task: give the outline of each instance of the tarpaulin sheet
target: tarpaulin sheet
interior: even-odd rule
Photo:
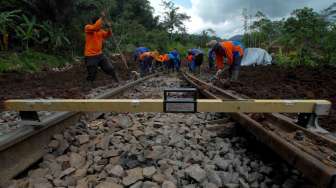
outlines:
[[[242,60],[241,66],[262,65],[268,65],[272,64],[272,57],[266,50],[259,48],[246,48],[244,52],[244,56]]]

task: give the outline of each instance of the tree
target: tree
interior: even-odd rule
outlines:
[[[281,59],[286,60],[285,64],[298,65],[315,65],[322,64],[322,62],[331,63],[335,62],[336,57],[335,54],[336,45],[334,41],[336,40],[336,29],[335,25],[327,21],[325,15],[333,15],[331,14],[323,14],[327,11],[325,11],[320,14],[311,9],[306,7],[307,8],[298,9],[292,12],[291,16],[288,18],[280,20],[271,20],[266,15],[259,11],[255,16],[255,20],[251,26],[252,32],[244,35],[243,41],[248,44],[250,44],[250,36],[254,39],[259,46],[270,49],[275,53],[278,48],[279,52],[278,57]],[[334,8],[328,8],[328,13],[333,13]],[[330,7],[336,7],[336,4],[335,4]],[[282,49],[284,49],[284,54],[282,53]]]
[[[158,18],[153,16],[153,9],[150,5],[150,2],[147,0],[140,0],[142,1],[136,0],[129,0],[125,1],[117,1],[117,6],[115,10],[112,11],[114,12],[112,16],[113,17],[119,17],[120,19],[129,20],[133,20],[149,29],[153,29],[158,26]]]
[[[74,7],[75,1],[73,0],[47,0],[49,1],[43,0],[24,0],[22,1],[26,4],[25,5],[26,14],[32,14],[36,16],[38,18],[44,20],[51,20],[49,21],[65,24],[67,25],[71,23],[72,18],[75,14],[74,13]]]
[[[201,47],[206,47],[206,43],[210,41],[211,40],[211,36],[215,36],[216,34],[216,33],[213,29],[209,28],[204,30],[203,30],[200,35],[200,43],[197,45]]]
[[[321,39],[323,44],[322,48],[325,54],[325,62],[331,64],[335,64],[336,62],[336,42],[335,44],[336,38],[336,24],[333,24],[329,26],[329,30],[328,31],[322,39]]]
[[[15,19],[19,17],[18,16],[17,14],[21,11],[19,10],[16,10],[12,11],[5,11],[0,13],[0,34],[2,35],[2,39],[1,37],[0,41],[1,50],[8,50],[8,46],[9,30],[11,28],[13,28]]]
[[[33,19],[29,19],[26,15],[23,15],[23,23],[16,27],[16,33],[21,39],[23,43],[21,44],[24,44],[27,51],[29,48],[29,42],[36,40],[39,36],[39,32],[37,28],[39,26],[36,22],[36,18],[34,17],[31,18]]]
[[[165,29],[171,34],[174,32],[181,33],[185,33],[186,31],[185,25],[184,23],[185,21],[189,21],[191,17],[184,13],[180,13],[179,11],[179,7],[175,6],[175,5],[172,1],[168,0],[163,0],[163,5],[165,9],[164,15],[164,19],[163,23],[162,23]]]
[[[50,49],[57,50],[66,49],[70,49],[65,47],[71,45],[71,43],[69,39],[67,37],[62,27],[57,27],[59,26],[54,25],[50,22],[49,21],[45,21],[40,25],[40,29],[41,27],[43,33],[39,35],[39,43],[42,44],[48,45]]]
[[[298,49],[298,63],[301,64],[305,62],[309,62],[312,63],[319,60],[318,49],[322,48],[322,39],[327,31],[327,22],[317,13],[313,11],[313,9],[305,7],[305,8],[293,11],[292,16],[285,21],[284,26],[285,36],[287,44],[294,46]]]
[[[258,11],[256,15],[255,16],[256,19],[251,26],[252,31],[251,35],[258,38],[257,39],[260,47],[270,47],[278,38],[281,34],[282,31],[283,21],[273,21],[268,18],[265,14],[259,11]]]

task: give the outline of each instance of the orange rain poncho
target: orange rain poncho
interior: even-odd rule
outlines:
[[[156,51],[152,51],[154,52],[145,52],[140,55],[139,60],[142,61],[146,58],[149,57],[151,57],[156,60],[159,61],[161,60],[158,52]]]
[[[234,45],[232,41],[225,41],[220,43],[221,47],[224,49],[225,53],[225,54],[216,53],[216,64],[218,69],[223,69],[224,67],[224,57],[226,57],[228,61],[227,60],[227,64],[232,65],[234,60],[234,53],[239,53],[240,56],[242,56],[244,55],[244,51],[243,50],[240,46],[236,45]]]
[[[162,62],[166,62],[169,61],[169,55],[168,54],[164,54],[163,56],[162,54]]]
[[[192,56],[191,54],[187,56],[187,58],[188,62],[192,62],[193,60],[193,54]]]
[[[140,61],[142,61],[147,57],[151,57],[151,52],[145,52],[141,54],[139,58]]]
[[[164,54],[162,55],[158,55],[156,59],[158,62],[162,62],[163,63],[169,61],[169,57],[168,54]]]
[[[91,25],[91,24],[86,25],[85,28],[86,39],[85,48],[85,56],[94,56],[102,54],[103,41],[105,40],[112,35],[112,31],[110,30],[106,31],[102,29],[102,19],[98,19],[95,24]]]

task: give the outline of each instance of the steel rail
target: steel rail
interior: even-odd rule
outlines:
[[[68,112],[60,112],[46,118],[37,124],[26,122],[21,122],[21,128],[5,136],[0,138],[0,187],[6,187],[10,180],[28,168],[42,158],[45,153],[48,144],[53,135],[61,133],[62,131],[78,122],[79,118],[82,113]],[[117,88],[110,90],[108,90],[94,98],[101,99],[110,98],[123,92],[137,85],[142,82],[158,75],[157,73],[132,82]],[[98,117],[101,113],[84,114],[91,116],[94,120],[94,117]]]
[[[334,160],[336,148],[336,143],[335,141],[321,135],[308,131],[308,130],[297,125],[284,116],[276,113],[270,114],[266,114],[258,120],[253,114],[233,113],[230,115],[234,120],[238,122],[258,139],[274,151],[287,162],[299,170],[309,179],[319,187],[324,188],[328,187],[332,188],[336,187],[336,161]],[[188,73],[182,73],[183,77],[192,85],[198,88],[200,92],[209,98],[218,99],[242,99],[242,98],[227,91],[212,85],[203,81]],[[296,140],[294,135],[298,132],[302,132],[304,135],[304,140]]]

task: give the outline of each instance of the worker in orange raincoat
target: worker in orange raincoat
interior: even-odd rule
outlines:
[[[163,54],[159,56],[160,60],[161,63],[162,61],[162,63],[168,73],[169,71],[170,66],[169,55],[167,54]]]
[[[116,82],[120,82],[116,74],[113,66],[109,60],[104,56],[102,50],[103,46],[103,42],[112,35],[111,22],[105,22],[108,26],[108,31],[102,29],[106,15],[103,11],[100,18],[93,18],[92,23],[85,26],[85,61],[87,68],[88,73],[87,80],[92,83],[96,78],[97,70],[98,66],[107,74],[112,76],[112,77]]]
[[[151,51],[153,52],[145,52],[140,55],[139,58],[141,73],[140,71],[141,76],[143,76],[153,71],[152,68],[153,68],[152,65],[153,60],[158,60],[159,58],[159,53],[155,51]]]
[[[145,67],[144,67],[145,65],[143,61],[144,60],[140,60],[140,57],[143,53],[150,52],[150,49],[146,47],[138,47],[135,51],[133,55],[134,61],[138,66],[140,71],[140,75],[142,75],[143,76],[145,71]]]
[[[159,52],[155,58],[154,57],[155,61],[155,70],[163,70],[164,68],[164,59],[163,55],[160,55]]]
[[[160,66],[162,69],[167,68],[167,63],[169,59],[168,54],[161,54],[163,55],[159,55],[158,59],[156,60],[160,65]]]
[[[218,42],[214,40],[208,43],[209,44],[207,45],[211,47],[211,52],[215,53],[216,65],[218,71],[217,72],[216,76],[219,77],[219,75],[223,72],[224,68],[224,58],[228,59],[227,60],[226,63],[230,66],[229,69],[229,75],[230,79],[234,81],[238,79],[241,63],[242,59],[244,55],[244,49],[241,43],[237,41],[230,41]]]

